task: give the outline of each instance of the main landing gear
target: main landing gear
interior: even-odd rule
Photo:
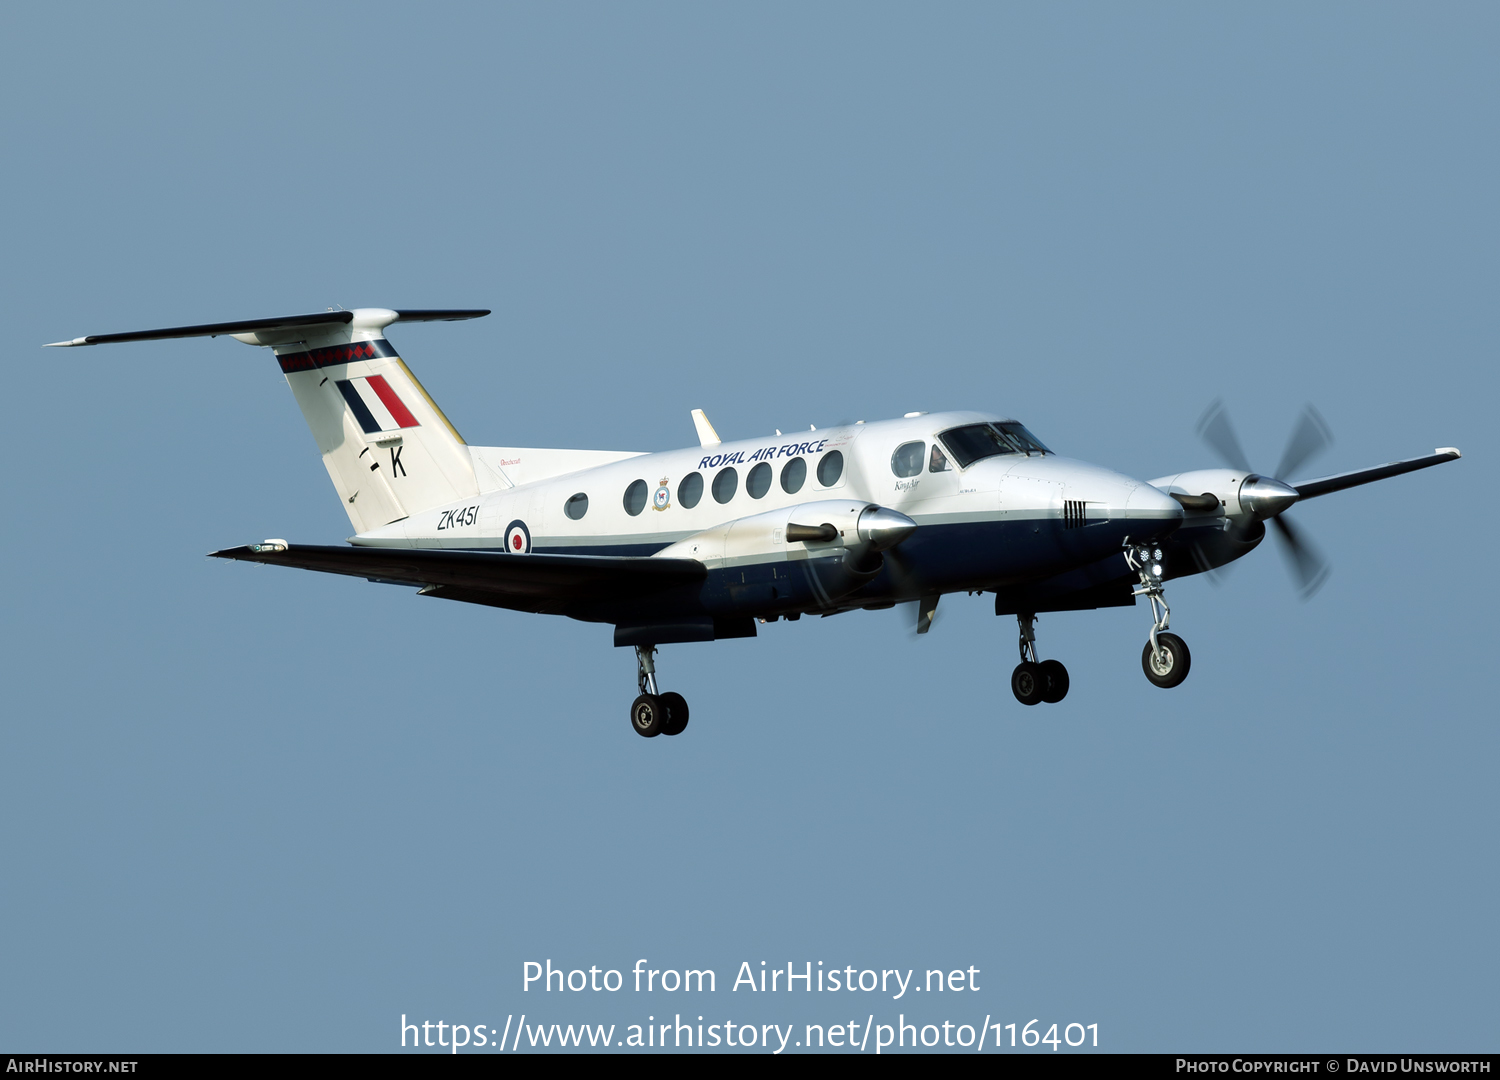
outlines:
[[[1187,645],[1178,635],[1167,632],[1171,612],[1165,600],[1162,581],[1163,567],[1163,552],[1158,546],[1126,544],[1125,552],[1127,563],[1139,573],[1141,585],[1134,590],[1134,595],[1147,597],[1152,609],[1153,621],[1150,637],[1142,651],[1142,668],[1149,681],[1160,688],[1172,688],[1182,683],[1189,674],[1191,658]]]
[[[1020,633],[1020,648],[1021,662],[1012,673],[1011,684],[1014,695],[1022,704],[1030,706],[1040,702],[1055,703],[1062,701],[1069,689],[1069,678],[1066,666],[1054,659],[1038,662],[1035,644],[1034,625],[1036,618],[1035,613],[1017,614]]]
[[[638,735],[650,738],[659,734],[676,735],[685,730],[689,720],[689,708],[683,696],[675,692],[658,693],[655,675],[654,654],[655,646],[635,646],[638,669],[638,685],[641,693],[632,704],[630,712],[632,726]]]

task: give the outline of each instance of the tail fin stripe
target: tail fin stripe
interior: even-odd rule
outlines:
[[[377,358],[396,357],[397,353],[386,339],[356,342],[295,353],[279,354],[278,360],[284,373],[310,370],[327,366]]]
[[[399,427],[405,429],[419,426],[420,425],[382,375],[371,375],[366,378],[366,382],[374,391]]]
[[[355,418],[365,433],[370,434],[378,433],[382,430],[380,425],[350,380],[338,380],[335,384],[347,403]]]

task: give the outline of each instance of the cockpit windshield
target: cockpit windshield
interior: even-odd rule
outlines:
[[[967,425],[943,432],[940,437],[961,469],[966,468],[974,462],[988,457],[1005,454],[1046,454],[1051,452],[1020,423],[1005,421]]]

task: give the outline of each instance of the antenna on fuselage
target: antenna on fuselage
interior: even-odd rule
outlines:
[[[702,409],[692,409],[691,414],[702,447],[718,446],[722,441]]]

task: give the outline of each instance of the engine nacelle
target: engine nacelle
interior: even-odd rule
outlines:
[[[900,542],[917,528],[916,523],[899,512],[863,501],[820,500],[735,519],[683,539],[657,553],[658,557],[694,559],[706,565],[713,580],[722,577],[729,610],[750,609],[767,611],[823,607],[865,585],[880,572],[884,561],[881,552]]]
[[[847,552],[865,553],[884,550],[905,538],[917,525],[903,514],[864,501],[846,500],[818,500],[731,520],[685,538],[656,553],[659,557],[696,559],[712,569],[745,562],[820,557]]]
[[[1189,471],[1151,481],[1151,485],[1177,498],[1184,506],[1183,525],[1164,546],[1168,552],[1168,578],[1186,576],[1222,566],[1246,555],[1265,538],[1265,521],[1296,501],[1296,491],[1273,479],[1232,469],[1206,469]]]
[[[1205,494],[1213,495],[1218,501],[1218,506],[1210,511],[1187,502],[1183,508],[1188,515],[1225,516],[1233,518],[1243,516],[1243,511],[1239,501],[1239,489],[1249,474],[1230,469],[1205,469],[1189,471],[1149,481],[1151,485],[1168,494],[1190,500]]]

